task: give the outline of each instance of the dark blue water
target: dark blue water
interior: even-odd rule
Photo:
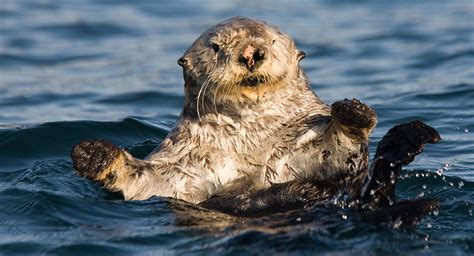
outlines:
[[[46,0],[36,1],[2,0],[0,6],[0,254],[46,253],[66,255],[77,254],[94,254],[269,253],[410,254],[474,254],[474,1],[328,1],[202,1],[131,1],[101,0],[67,1]],[[75,175],[68,154],[72,145],[84,139],[104,138],[128,149],[136,156],[143,157],[162,140],[179,115],[183,99],[183,80],[176,61],[197,36],[210,25],[237,14],[263,19],[280,27],[294,38],[307,57],[302,63],[317,94],[328,103],[345,98],[357,97],[375,108],[380,121],[372,137],[371,150],[390,127],[409,120],[420,119],[437,128],[444,139],[438,144],[429,146],[403,174],[397,193],[401,198],[434,197],[441,199],[441,209],[412,229],[396,229],[357,222],[346,210],[307,209],[253,219],[232,218],[178,202],[155,198],[146,201],[128,202]]]

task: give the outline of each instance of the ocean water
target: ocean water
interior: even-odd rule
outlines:
[[[474,248],[474,1],[464,1],[328,1],[203,1],[37,0],[2,0],[0,6],[0,254],[49,254],[72,255],[116,254],[160,255],[165,254],[275,254],[380,254],[473,255]],[[419,119],[436,128],[444,139],[438,144],[429,146],[403,173],[397,191],[400,198],[435,197],[441,200],[441,209],[410,229],[370,225],[356,220],[344,209],[310,208],[256,218],[234,218],[183,203],[161,198],[129,202],[74,174],[69,155],[71,147],[80,140],[102,138],[128,149],[136,156],[143,157],[163,139],[180,113],[183,101],[182,71],[175,62],[191,43],[210,25],[236,15],[258,18],[278,26],[294,38],[299,48],[308,54],[302,63],[316,93],[329,104],[336,100],[355,97],[375,108],[380,122],[371,137],[371,152],[390,127],[402,122]]]

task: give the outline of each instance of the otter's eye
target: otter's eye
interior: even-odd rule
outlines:
[[[276,40],[272,40],[272,41],[273,46],[276,42]]]
[[[214,43],[212,44],[212,48],[216,54],[218,52],[220,48],[218,44]]]

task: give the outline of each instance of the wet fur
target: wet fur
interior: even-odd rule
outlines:
[[[368,137],[377,120],[374,111],[358,100],[344,100],[336,102],[330,107],[325,104],[314,94],[304,73],[299,66],[299,62],[304,56],[289,36],[262,21],[236,17],[225,21],[210,28],[197,39],[178,62],[183,68],[185,99],[183,111],[174,127],[158,147],[143,160],[135,158],[125,151],[105,141],[83,141],[74,147],[71,154],[75,168],[79,174],[100,183],[109,190],[121,192],[127,200],[142,200],[155,196],[170,197],[193,203],[211,204],[224,211],[237,202],[247,202],[239,205],[236,214],[281,208],[288,205],[299,206],[306,202],[323,201],[342,189],[354,194],[359,190],[368,173]],[[239,59],[241,52],[249,45],[264,51],[266,56],[250,70]],[[214,198],[234,198],[235,202],[218,201]],[[265,208],[258,205],[272,205]]]
[[[158,148],[143,160],[133,158],[126,151],[114,149],[114,155],[106,153],[113,147],[97,145],[104,150],[88,149],[85,144],[101,144],[96,142],[83,142],[73,149],[72,159],[79,173],[93,180],[101,182],[108,189],[122,192],[127,200],[147,199],[153,195],[176,198],[197,204],[215,195],[235,195],[245,191],[255,191],[279,183],[310,178],[323,181],[347,172],[356,173],[367,168],[367,136],[376,123],[375,113],[360,102],[342,101],[337,105],[354,104],[370,111],[361,113],[371,120],[362,127],[350,128],[351,120],[343,124],[339,122],[348,118],[341,113],[340,117],[318,98],[311,89],[306,76],[300,68],[299,63],[304,54],[296,48],[292,39],[274,27],[260,21],[243,18],[233,18],[210,28],[199,37],[180,59],[185,82],[185,107],[175,126]],[[251,71],[239,61],[240,52],[249,44],[265,52],[265,57]],[[106,157],[111,166],[96,165],[92,159]],[[83,156],[89,151],[92,156]],[[214,50],[217,43],[219,51]]]
[[[386,223],[396,227],[414,225],[431,212],[438,209],[440,203],[435,199],[426,198],[420,199],[400,200],[395,197],[396,183],[403,165],[410,163],[416,155],[420,154],[427,143],[436,143],[441,139],[436,130],[420,121],[415,121],[394,126],[383,138],[379,144],[373,161],[366,172],[362,171],[355,177],[351,175],[342,175],[322,182],[314,179],[298,180],[274,185],[267,189],[246,193],[236,196],[215,196],[201,203],[201,206],[234,215],[252,217],[317,205],[334,207],[333,201],[342,195],[346,196],[339,203],[339,207],[349,208],[355,211],[355,216],[365,222],[377,224]]]

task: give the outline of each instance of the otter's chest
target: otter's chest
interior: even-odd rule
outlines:
[[[289,143],[284,147],[277,147],[273,150],[266,163],[264,173],[266,179],[269,184],[286,182],[294,180],[302,180],[311,179],[324,180],[343,175],[356,175],[362,170],[366,170],[368,163],[368,148],[367,143],[354,142],[339,132],[329,129],[324,133],[318,133],[313,130],[309,130],[301,136],[295,139],[293,143]]]

